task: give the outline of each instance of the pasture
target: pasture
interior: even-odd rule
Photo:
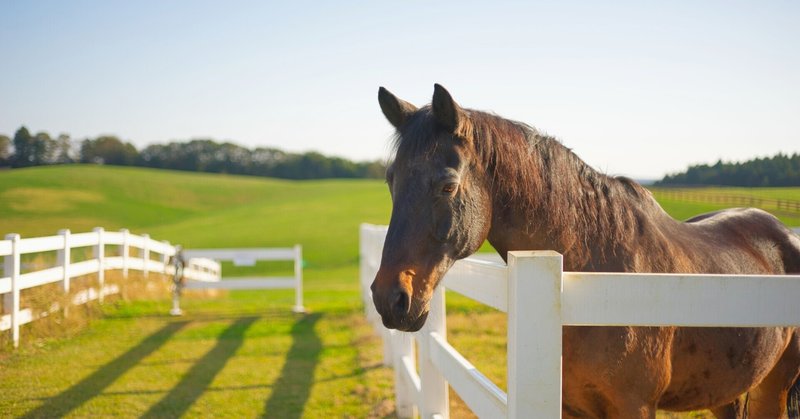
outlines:
[[[380,366],[380,349],[363,317],[358,288],[358,225],[363,222],[388,224],[391,202],[382,181],[346,180],[293,182],[258,178],[95,166],[58,166],[0,172],[0,231],[28,236],[49,235],[64,227],[78,233],[99,225],[109,230],[124,228],[189,247],[264,247],[303,244],[305,263],[305,303],[310,312],[305,316],[292,315],[293,291],[234,291],[214,297],[190,296],[182,301],[187,316],[170,318],[168,294],[159,299],[120,300],[102,305],[103,317],[70,337],[30,339],[17,352],[5,352],[0,361],[0,411],[3,415],[37,417],[98,415],[102,416],[195,417],[381,417],[392,414],[392,371]],[[448,339],[505,391],[505,315],[456,295],[448,295]],[[664,208],[678,219],[724,207],[720,205],[664,200]],[[748,193],[800,195],[798,189],[784,190],[744,190]],[[456,399],[451,411],[455,418],[467,415]],[[800,225],[800,216],[780,216],[789,225]]]

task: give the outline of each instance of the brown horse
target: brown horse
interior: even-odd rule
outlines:
[[[386,327],[407,331],[420,330],[426,319],[433,290],[454,262],[475,252],[486,238],[503,257],[511,250],[553,249],[563,254],[564,268],[569,271],[756,274],[800,273],[800,239],[771,215],[758,209],[733,209],[702,215],[681,223],[666,214],[646,189],[629,179],[609,177],[592,169],[557,141],[524,124],[479,111],[460,108],[445,89],[436,84],[431,105],[418,109],[381,88],[378,101],[386,118],[396,129],[396,156],[386,173],[393,204],[381,265],[372,286],[374,303]],[[654,418],[656,409],[679,411],[709,408],[719,417],[785,417],[790,390],[800,374],[800,328],[583,327],[563,327],[563,416],[568,417]],[[790,393],[795,397],[800,384]]]

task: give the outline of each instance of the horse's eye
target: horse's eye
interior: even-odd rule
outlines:
[[[456,191],[458,187],[458,183],[448,183],[442,188],[442,192],[445,194],[452,194]]]

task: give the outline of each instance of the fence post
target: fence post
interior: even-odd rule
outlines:
[[[304,313],[305,311],[303,304],[303,276],[302,274],[303,270],[302,249],[301,245],[297,244],[294,247],[294,251],[295,255],[294,260],[295,292],[295,304],[292,311],[296,313]]]
[[[433,363],[430,355],[431,333],[436,333],[446,340],[446,326],[444,286],[439,286],[434,292],[430,304],[430,311],[426,322],[421,331],[416,334],[419,352],[419,372],[421,384],[421,396],[420,417],[429,419],[435,415],[445,419],[449,418],[449,402],[448,385],[444,377]]]
[[[104,229],[101,227],[97,227],[92,230],[97,233],[98,239],[98,244],[93,249],[93,256],[98,262],[98,271],[99,301],[103,302],[104,275],[105,271],[105,254],[104,233]]]
[[[149,267],[150,253],[149,246],[150,238],[149,234],[142,234],[143,240],[142,252],[143,266],[143,276],[147,279],[149,272]]]
[[[161,262],[163,265],[163,272],[165,275],[168,274],[169,258],[171,257],[165,253],[162,253],[161,258]],[[169,248],[170,246],[171,248],[170,242],[165,240],[166,241],[162,241],[163,244]]]
[[[508,359],[508,418],[536,417],[561,418],[561,365],[562,343],[561,302],[562,256],[554,251],[516,251],[508,253]]]
[[[185,265],[185,261],[182,253],[182,249],[179,245],[175,247],[175,254],[173,257],[173,264],[174,270],[172,282],[173,282],[172,297],[172,307],[170,311],[170,315],[175,316],[181,316],[183,313],[180,307],[180,298],[183,287],[183,277]]]
[[[406,357],[411,361],[409,365],[415,365],[413,334],[409,333],[392,330],[386,341],[390,342],[393,349],[392,353],[395,390],[395,397],[396,413],[399,418],[414,418],[414,404],[412,396],[412,384],[405,379],[403,358]]]
[[[4,295],[4,312],[10,315],[13,347],[17,348],[19,344],[19,334],[20,318],[19,314],[20,306],[20,248],[19,244],[20,238],[19,234],[12,233],[5,236],[5,239],[11,241],[11,254],[4,257],[4,272],[11,280],[11,292]]]
[[[129,229],[121,229],[122,237],[121,254],[122,252],[122,270],[123,278],[128,279],[129,257]]]
[[[63,248],[57,251],[57,257],[59,265],[62,267],[62,286],[64,293],[68,293],[70,290],[70,270],[71,258],[70,229],[63,229],[58,231],[58,234],[63,237]]]

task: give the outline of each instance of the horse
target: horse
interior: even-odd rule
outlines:
[[[395,129],[393,157],[385,175],[392,201],[392,211],[379,269],[371,286],[375,306],[387,328],[416,332],[424,325],[434,289],[454,262],[476,252],[486,239],[505,260],[508,251],[550,249],[563,254],[564,270],[643,273],[800,274],[800,238],[769,213],[753,208],[730,209],[702,215],[680,222],[670,217],[645,188],[628,178],[607,176],[590,167],[556,139],[525,124],[458,105],[447,90],[436,83],[431,104],[418,108],[381,87],[378,94],[381,111]],[[656,409],[675,411],[710,409],[718,418],[761,417],[786,417],[788,405],[800,398],[800,328],[581,327],[563,326],[563,379],[562,416],[573,418],[654,418]]]

